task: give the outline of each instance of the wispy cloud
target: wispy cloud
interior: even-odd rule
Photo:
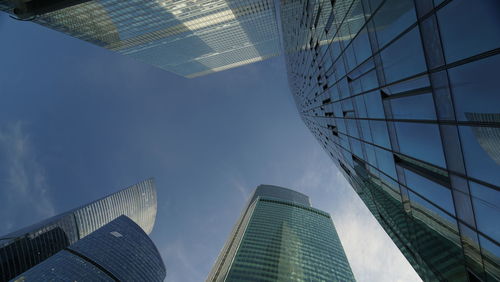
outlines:
[[[358,281],[421,281],[418,276],[382,228],[371,214],[343,176],[323,151],[317,145],[303,162],[305,168],[302,174],[297,176],[294,182],[296,188],[309,195],[314,207],[330,212],[350,264],[355,276]]]
[[[54,214],[54,207],[48,193],[48,188],[45,171],[37,160],[35,151],[29,135],[25,131],[24,123],[17,121],[0,126],[0,174],[1,184],[0,195],[2,196],[0,202],[0,218],[4,224],[0,228],[0,233],[10,232],[13,227],[23,227],[18,224],[28,224],[36,220],[48,217]]]
[[[162,256],[165,260],[165,264],[167,267],[167,274],[166,281],[203,281],[205,277],[206,273],[201,273],[200,269],[195,264],[191,258],[193,257],[191,253],[193,250],[192,246],[190,247],[185,246],[185,242],[178,240],[173,242],[168,243],[162,251],[161,249]],[[189,248],[189,252],[187,249]]]

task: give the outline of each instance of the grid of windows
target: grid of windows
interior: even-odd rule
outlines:
[[[307,196],[289,189],[268,185],[261,185],[255,191],[206,281],[354,281],[354,277],[330,216],[326,213],[311,207]]]
[[[166,275],[166,270],[160,255],[154,244],[141,228],[126,216],[120,216],[69,247],[63,250],[17,277],[13,281],[33,281],[37,280],[52,281],[72,281],[76,280],[89,281],[163,281]]]
[[[330,217],[322,212],[296,204],[270,198],[259,197],[251,218],[225,281],[246,281],[250,280],[269,281],[354,281],[353,275],[342,247]]]
[[[86,205],[64,213],[6,235],[0,237],[0,280],[5,281],[14,277],[45,260],[54,254],[72,244],[113,220],[122,215],[126,215],[136,222],[146,233],[150,233],[154,225],[157,207],[156,192],[153,179],[149,179]]]
[[[442,280],[457,281],[500,281],[500,234],[497,222],[500,215],[500,149],[500,95],[497,84],[497,71],[500,61],[500,2],[493,0],[476,1],[458,0],[327,0],[294,1],[281,0],[281,14],[289,83],[302,119],[418,273],[426,281]]]
[[[45,26],[68,34],[75,37],[137,59],[185,77],[194,77],[262,60],[279,54],[279,39],[274,0],[199,0],[195,1],[185,0],[178,1],[162,0],[93,0],[39,16],[32,21]],[[3,0],[0,0],[0,9],[12,12],[11,8],[2,5]]]

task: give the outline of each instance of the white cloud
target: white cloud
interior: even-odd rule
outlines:
[[[193,255],[191,252],[193,246],[185,246],[182,240],[178,240],[167,244],[165,248],[161,252],[163,257],[165,261],[164,262],[167,268],[167,272],[166,281],[201,281],[204,279],[205,273],[201,273],[199,268],[194,263],[192,259]],[[190,249],[189,253],[187,249]]]
[[[313,206],[330,213],[332,217],[352,269],[357,281],[382,281],[386,282],[395,281],[422,281],[389,237],[375,219],[342,175],[323,151],[317,146],[308,156],[304,163],[305,168],[302,175],[297,176],[294,187],[310,196]]]
[[[0,230],[0,233],[9,232],[13,228],[22,227],[18,224],[28,224],[33,222],[50,216],[54,214],[54,207],[49,197],[46,178],[44,170],[37,161],[36,154],[29,136],[24,130],[23,123],[18,121],[6,124],[0,127],[0,170],[1,186],[0,195],[2,196],[0,208],[3,225]]]

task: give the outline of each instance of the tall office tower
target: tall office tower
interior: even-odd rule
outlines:
[[[423,280],[428,281],[500,281],[500,192],[499,131],[500,95],[498,84],[498,70],[500,66],[500,2],[496,0],[473,1],[463,0],[281,0],[281,17],[289,83],[299,112],[304,122]]]
[[[209,275],[207,281],[355,281],[344,251],[329,214],[311,207],[309,200],[307,196],[292,190],[276,186],[266,185],[259,185],[241,215]]]
[[[91,203],[56,216],[14,232],[0,237],[0,281],[6,281],[20,274],[101,227],[122,215],[126,215],[136,223],[148,234],[152,231],[155,220],[157,207],[156,192],[153,180],[149,179]]]
[[[131,57],[185,77],[195,77],[263,60],[278,55],[280,47],[274,0],[182,0],[178,1],[160,0],[132,0],[128,1],[114,0],[57,0],[53,1],[37,0],[26,1],[0,0],[0,9],[24,19],[30,20],[47,27]]]
[[[126,216],[122,215],[70,246],[58,252],[49,258],[13,279],[14,282],[31,281],[158,281],[163,281],[166,275],[166,270],[160,254],[154,244],[145,232],[136,223]]]

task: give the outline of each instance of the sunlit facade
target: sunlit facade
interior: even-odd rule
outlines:
[[[142,228],[127,217],[122,215],[68,247],[67,247],[12,280],[16,282],[31,281],[152,281],[163,281],[166,275],[166,270],[160,254],[154,244]]]
[[[279,37],[274,0],[183,0],[179,1],[159,0],[93,0],[30,18],[34,22],[139,60],[185,77],[195,77],[267,59],[280,53]],[[11,13],[14,1],[8,0],[0,0],[0,8]]]
[[[152,231],[156,217],[157,203],[156,192],[153,179],[149,179],[91,203],[11,233],[0,237],[0,281],[6,281],[20,274],[56,253],[83,238],[94,231],[122,215],[129,217],[148,234]]]
[[[500,66],[500,2],[496,0],[473,1],[463,0],[365,0],[309,1],[281,0],[281,18],[290,87],[302,119],[377,219],[424,281],[500,281],[500,192],[500,93],[498,89],[498,70]]]
[[[332,221],[329,214],[311,207],[309,200],[307,196],[292,190],[276,186],[266,185],[260,185],[255,191],[228,239],[206,281],[355,281],[350,267]]]

